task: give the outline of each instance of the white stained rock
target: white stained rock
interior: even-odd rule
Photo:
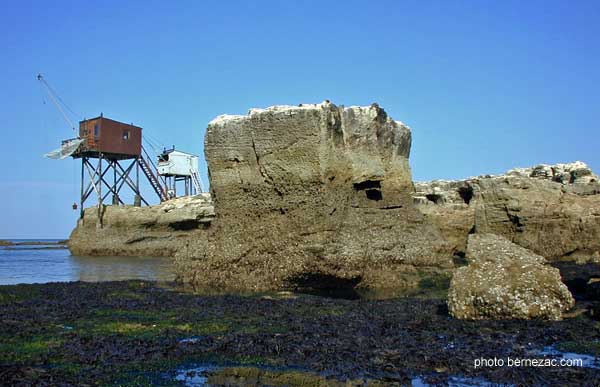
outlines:
[[[578,183],[585,184],[597,182],[598,178],[586,164],[580,161],[576,161],[571,163],[560,163],[552,165],[545,164],[541,164],[534,167],[524,168],[515,168],[508,171],[506,175],[522,177],[528,177],[546,179],[565,184],[569,184]]]

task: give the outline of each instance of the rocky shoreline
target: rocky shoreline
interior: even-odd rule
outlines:
[[[322,103],[252,109],[244,116],[221,115],[209,123],[204,141],[211,188],[210,194],[167,201],[157,206],[143,208],[111,206],[87,210],[70,237],[69,247],[74,254],[109,255],[145,255],[174,257],[178,280],[197,288],[260,291],[307,288],[319,289],[396,290],[416,289],[423,282],[452,277],[450,307],[456,318],[540,318],[559,319],[574,303],[557,272],[547,266],[547,262],[574,261],[579,263],[600,262],[600,181],[584,162],[517,168],[498,176],[486,175],[458,181],[413,182],[409,162],[412,138],[410,127],[391,118],[379,105],[343,107],[327,101]],[[485,253],[471,245],[481,237],[487,239]]]
[[[326,298],[286,292],[245,294],[194,294],[170,285],[136,281],[106,283],[58,283],[42,285],[0,286],[0,379],[5,386],[175,386],[193,379],[198,371],[216,385],[251,386],[254,380],[268,380],[271,386],[367,386],[447,385],[452,382],[522,385],[592,386],[600,384],[600,330],[588,313],[595,301],[584,295],[578,298],[576,309],[588,309],[586,313],[574,314],[561,321],[517,320],[464,321],[449,317],[444,298],[432,297],[426,287],[420,296],[378,300],[366,299],[351,300]],[[477,359],[559,359],[561,351],[578,354],[586,362],[584,367],[513,367],[475,366]],[[571,286],[584,280],[579,264],[561,268]],[[586,270],[600,271],[599,265],[589,264]]]

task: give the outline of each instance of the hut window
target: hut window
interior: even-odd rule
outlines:
[[[94,127],[94,137],[99,137],[100,133],[100,128],[99,124],[95,124]]]
[[[130,136],[130,134],[129,130],[124,130],[123,133],[123,140],[129,140]]]

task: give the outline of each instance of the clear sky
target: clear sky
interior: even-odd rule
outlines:
[[[0,178],[0,238],[68,237],[78,215],[69,208],[78,198],[79,164],[70,159],[59,161],[44,159],[42,155],[73,134],[34,79],[40,71],[80,118],[104,114],[109,117],[142,126],[145,133],[166,144],[203,155],[203,136],[207,123],[218,114],[245,114],[249,108],[281,104],[316,103],[327,99],[342,105],[365,105],[376,101],[394,118],[408,124],[414,133],[411,163],[414,179],[459,178],[486,173],[501,173],[513,167],[582,160],[600,173],[600,1],[483,1],[171,1],[37,1],[3,1],[0,16],[0,119],[2,138]],[[203,180],[207,179],[203,161]]]

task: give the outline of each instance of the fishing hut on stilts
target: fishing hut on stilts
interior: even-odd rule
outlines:
[[[168,200],[166,184],[159,176],[155,165],[142,145],[142,128],[137,126],[110,119],[101,115],[95,118],[79,121],[79,137],[62,141],[61,148],[45,156],[59,159],[70,157],[81,160],[81,186],[79,206],[80,210],[80,217],[83,218],[85,203],[91,197],[96,196],[98,205],[99,220],[105,203],[110,200],[112,205],[125,205],[121,193],[123,189],[131,189],[134,195],[134,206],[149,205],[140,190],[140,174],[149,182],[160,201]]]
[[[134,194],[134,206],[149,205],[140,190],[140,171],[150,184],[161,202],[168,200],[165,182],[159,178],[152,160],[142,145],[142,128],[132,124],[128,124],[106,118],[102,116],[81,121],[79,129],[79,140],[83,140],[78,149],[70,156],[76,159],[81,159],[81,195],[80,200],[81,216],[83,216],[83,210],[86,200],[95,193],[97,197],[100,208],[110,196],[114,205],[124,204],[120,194],[124,187],[130,188]]]
[[[203,192],[198,174],[198,156],[174,150],[164,150],[157,158],[160,169],[156,165],[142,144],[142,127],[110,119],[100,114],[100,116],[80,121],[77,137],[62,141],[60,148],[46,154],[46,157],[54,159],[64,159],[68,157],[81,161],[81,185],[79,203],[73,203],[73,209],[80,208],[80,219],[83,219],[85,205],[93,196],[97,198],[99,227],[102,227],[102,216],[107,200],[113,205],[126,205],[122,193],[126,189],[133,193],[133,206],[151,205],[140,190],[140,179],[148,181],[160,202],[176,197],[176,183],[183,180],[185,184],[185,195]],[[38,80],[45,85],[52,100],[67,122],[75,129],[60,103],[60,99],[49,86],[42,76],[38,74]]]

